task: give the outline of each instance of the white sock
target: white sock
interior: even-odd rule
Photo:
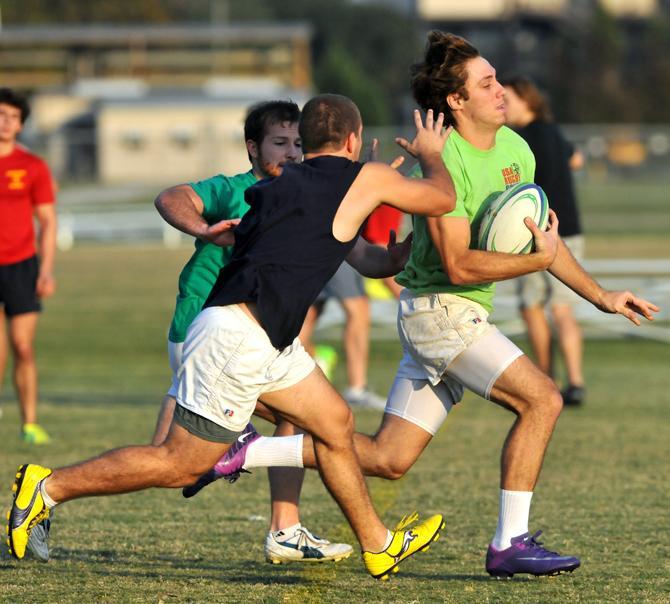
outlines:
[[[500,495],[500,503],[498,524],[494,538],[491,544],[498,551],[511,547],[511,539],[528,532],[528,525],[531,501],[533,493],[522,491],[508,491],[501,488]]]
[[[40,483],[40,492],[45,505],[47,509],[51,509],[58,504],[50,497],[46,491],[45,484],[45,478]]]
[[[301,527],[301,523],[299,521],[298,523],[285,528],[280,529],[276,531],[272,531],[272,532],[276,539],[277,537],[281,537],[280,542],[289,539],[294,536],[295,532]]]
[[[387,535],[385,543],[383,549],[380,551],[385,551],[390,545],[392,541],[393,537],[393,533],[391,531],[387,530]]]
[[[260,467],[303,467],[303,458],[302,454],[303,440],[303,433],[298,435],[281,437],[260,437],[248,446],[245,459],[244,469],[248,469]]]

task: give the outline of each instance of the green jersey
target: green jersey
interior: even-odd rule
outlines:
[[[196,239],[194,252],[179,276],[179,292],[176,299],[176,306],[168,337],[171,342],[179,343],[185,340],[187,330],[192,321],[199,312],[210,293],[221,269],[230,259],[233,247],[222,247]],[[249,172],[230,177],[219,175],[191,184],[194,191],[201,198],[204,205],[203,217],[210,225],[224,219],[241,218],[249,208],[244,198],[244,191],[258,181],[251,170]]]
[[[534,182],[535,159],[527,143],[518,135],[506,126],[497,131],[495,147],[485,151],[478,149],[470,144],[455,131],[449,136],[443,152],[443,159],[454,183],[457,199],[455,208],[447,217],[466,217],[470,223],[471,235],[470,247],[476,250],[480,220],[489,201],[507,188],[520,182]],[[427,228],[426,218],[422,216],[413,216],[414,233],[410,257],[405,269],[396,277],[396,281],[416,294],[433,293],[450,293],[475,301],[490,311],[495,288],[493,282],[467,285],[453,285],[442,267],[440,256],[432,241]]]

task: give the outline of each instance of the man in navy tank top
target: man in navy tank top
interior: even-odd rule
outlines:
[[[237,441],[246,439],[245,429],[260,396],[264,404],[312,434],[321,478],[348,520],[360,544],[366,569],[374,578],[386,578],[404,560],[437,539],[444,522],[440,513],[408,528],[416,515],[403,519],[393,532],[385,527],[372,505],[353,446],[353,419],[351,410],[305,351],[297,337],[308,308],[344,259],[366,276],[382,277],[394,274],[399,268],[393,257],[381,248],[366,254],[369,245],[359,235],[365,219],[383,202],[409,213],[438,217],[453,209],[456,201],[453,183],[441,156],[451,128],[443,128],[443,116],[427,112],[425,125],[418,110],[414,115],[417,132],[413,142],[397,138],[397,142],[420,162],[423,178],[406,178],[384,163],[358,163],[362,145],[362,122],[356,104],[340,95],[320,95],[306,103],[300,123],[305,162],[286,166],[279,178],[261,181],[247,190],[246,199],[251,208],[235,230],[232,261],[222,270],[203,311],[190,326],[184,346],[174,418],[169,435],[163,445],[127,447],[110,451],[90,460],[55,470],[32,464],[22,465],[17,473],[15,496],[8,527],[10,551],[17,558],[23,558],[32,526],[48,518],[50,509],[59,503],[86,496],[126,493],[152,487],[175,488],[191,485]]]

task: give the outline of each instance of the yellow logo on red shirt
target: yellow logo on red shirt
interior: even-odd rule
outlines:
[[[519,165],[516,163],[512,163],[510,166],[502,169],[502,173],[506,187],[512,186],[521,182],[521,171]]]
[[[19,190],[24,189],[26,185],[23,180],[27,173],[27,171],[22,169],[16,169],[14,170],[7,170],[5,174],[9,179],[8,188],[14,190]]]

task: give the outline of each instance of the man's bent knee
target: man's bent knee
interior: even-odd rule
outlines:
[[[533,414],[534,415],[540,415],[549,421],[555,422],[558,418],[563,408],[563,401],[560,393],[555,385],[548,379],[549,385],[541,390],[531,399],[523,401],[518,410],[521,415]]]
[[[374,475],[388,480],[397,480],[403,477],[407,473],[414,463],[415,459],[411,459],[395,452],[382,450],[377,453],[374,460]]]
[[[381,443],[376,438],[372,438],[375,446],[374,455],[370,455],[371,459],[366,459],[366,465],[372,464],[373,475],[388,480],[397,480],[403,477],[409,471],[417,457],[405,455],[400,452],[401,448],[390,448]],[[371,472],[366,473],[371,474]]]

